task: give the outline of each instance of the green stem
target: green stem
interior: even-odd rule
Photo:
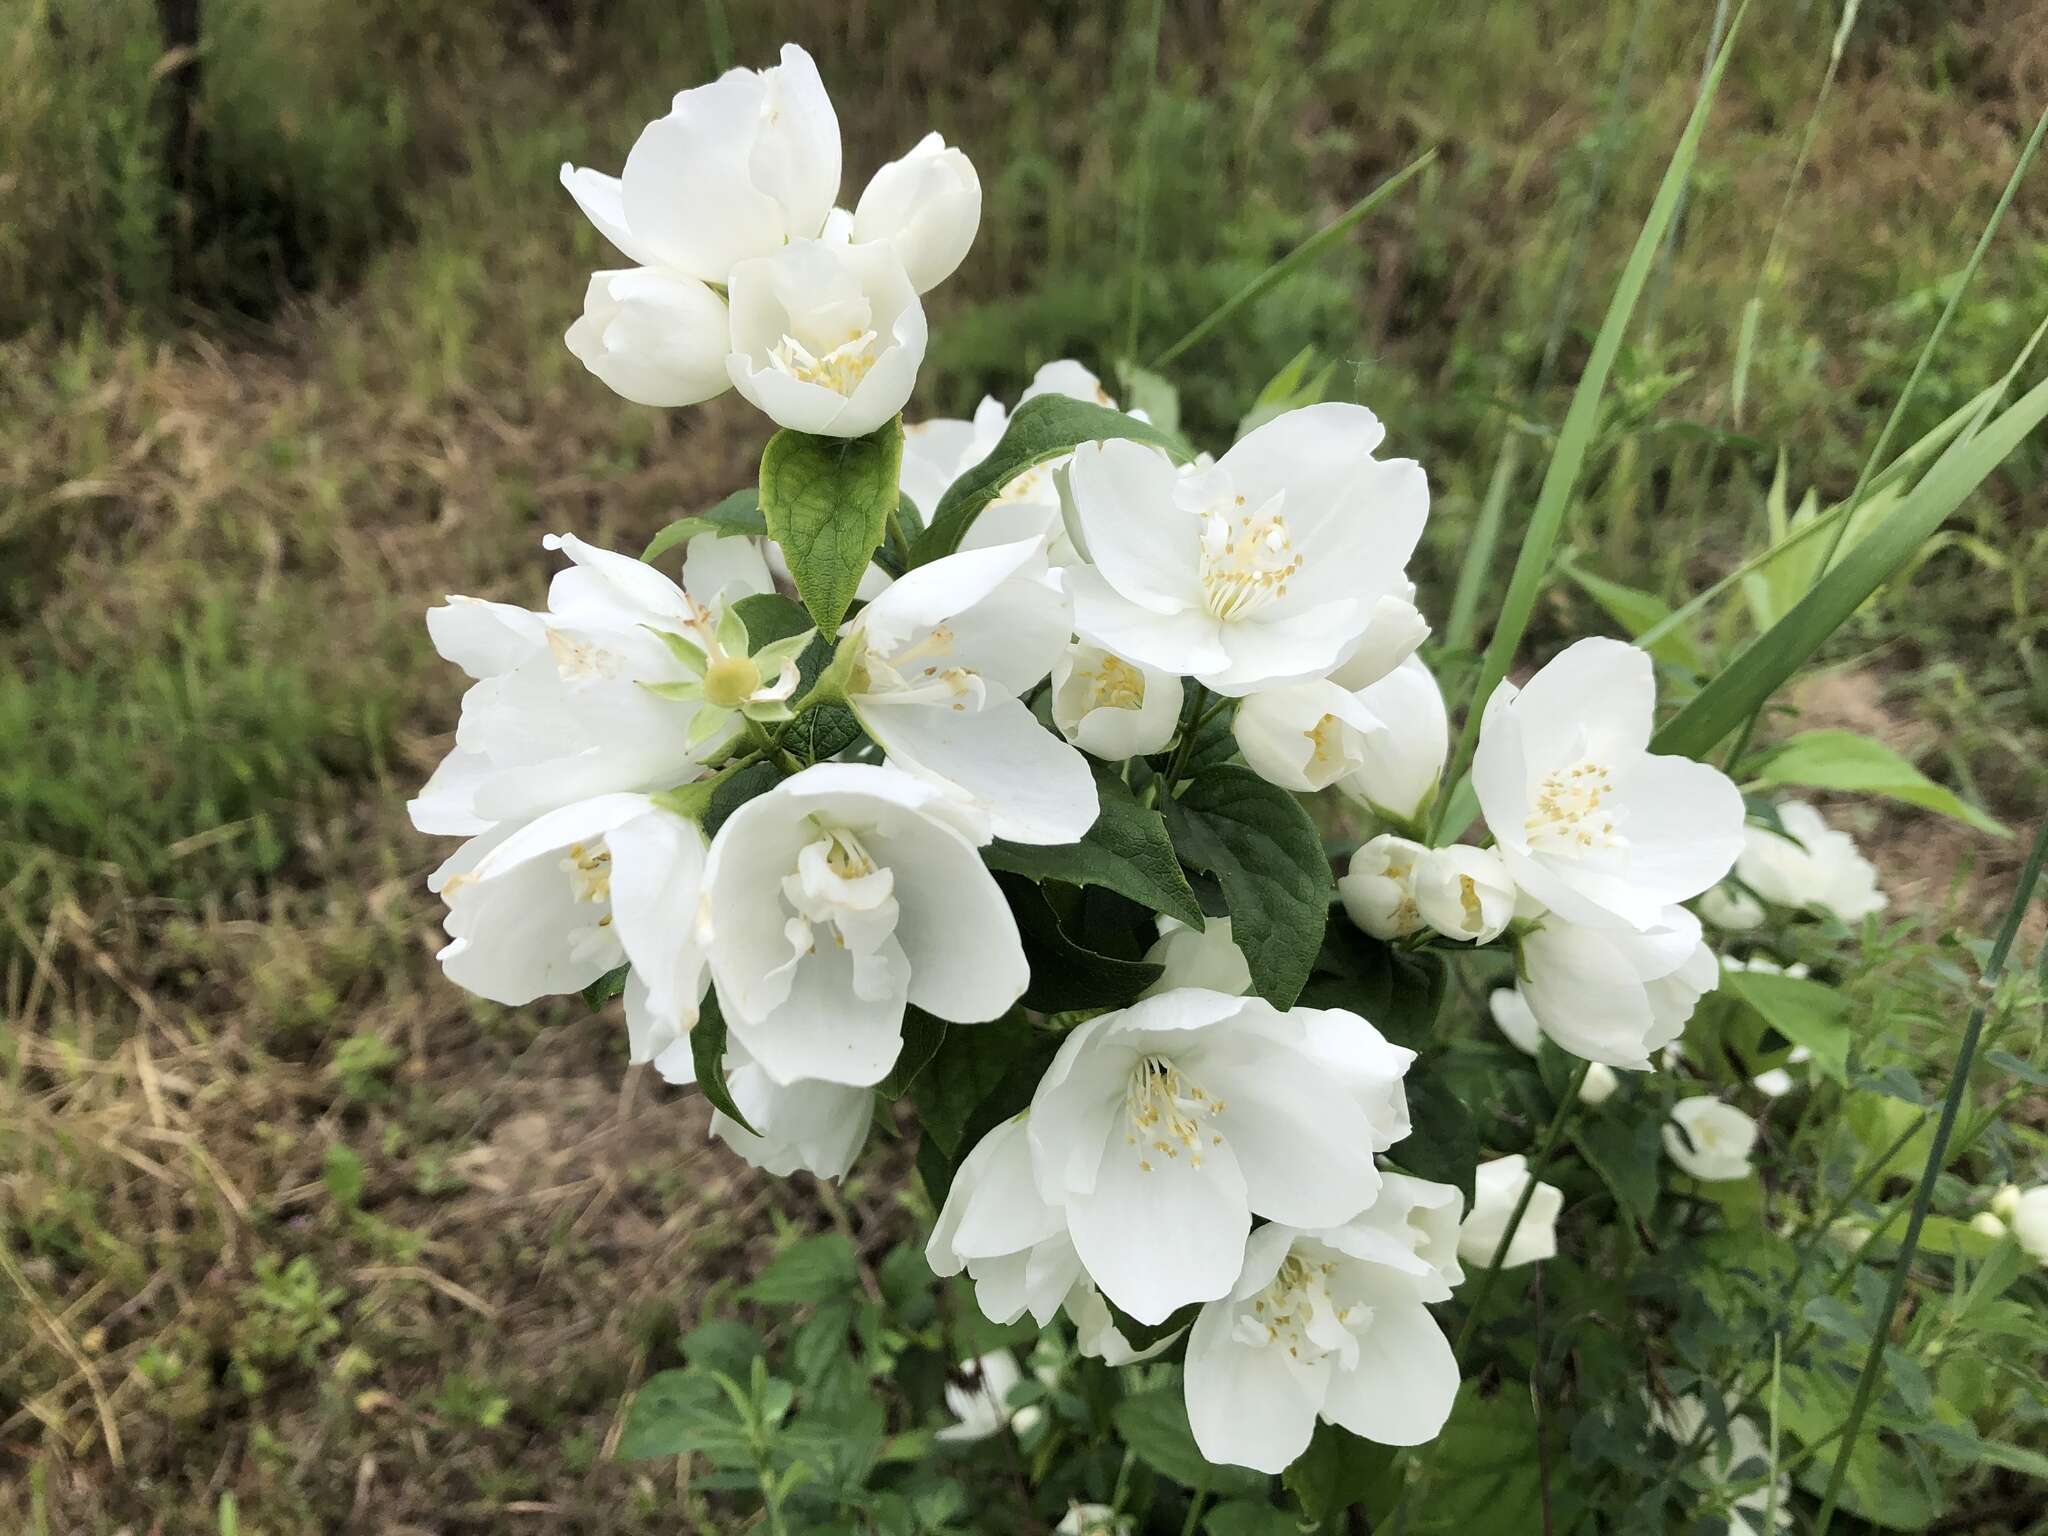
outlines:
[[[1906,1232],[1892,1270],[1884,1304],[1873,1329],[1870,1344],[1813,1535],[1826,1536],[1847,1474],[1849,1462],[1883,1362],[1883,1353],[1911,1266],[1938,1175],[1945,1165],[1948,1143],[1967,1087],[1978,1042],[1995,990],[2048,856],[2048,819],[2043,820],[1985,970],[1982,985],[1986,997],[1969,1014],[1922,1177],[1916,1190]],[[2041,122],[2048,127],[2048,113]]]

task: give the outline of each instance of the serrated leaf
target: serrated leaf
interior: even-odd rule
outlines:
[[[1770,973],[1724,971],[1720,985],[1756,1010],[1777,1033],[1812,1052],[1813,1064],[1837,1083],[1846,1084],[1848,1057],[1852,1036],[1847,1020],[1852,1006],[1835,988],[1813,980]]]
[[[1024,1006],[1046,1013],[1120,1007],[1132,1001],[1164,973],[1160,964],[1103,954],[1077,939],[1062,923],[1041,886],[1022,876],[999,872],[996,880],[1011,908],[1029,965],[1030,981],[1022,999]]]
[[[743,1293],[749,1299],[766,1305],[796,1305],[821,1303],[859,1293],[860,1277],[853,1245],[843,1234],[832,1232],[801,1238],[774,1257]]]
[[[728,1400],[710,1377],[692,1370],[675,1369],[659,1372],[642,1384],[631,1406],[616,1449],[617,1458],[626,1462],[680,1455],[701,1443],[705,1432],[731,1426]]]
[[[802,606],[777,593],[755,593],[738,599],[729,609],[745,626],[749,654],[753,654],[770,645],[805,633],[815,628]]]
[[[1076,886],[1102,886],[1197,929],[1204,926],[1203,915],[1186,881],[1160,812],[1140,805],[1119,779],[1098,778],[1100,815],[1078,843],[1062,845],[1022,845],[998,840],[982,851],[989,867],[1041,881],[1050,879]]]
[[[1042,395],[1022,404],[1010,417],[1003,436],[985,459],[962,474],[940,499],[927,528],[913,542],[908,564],[913,568],[955,552],[974,521],[1010,481],[1025,470],[1066,453],[1085,442],[1124,438],[1163,448],[1185,459],[1186,447],[1176,436],[1119,411],[1057,395]]]
[[[1598,1115],[1581,1114],[1571,1128],[1572,1139],[1586,1161],[1600,1177],[1625,1214],[1646,1226],[1653,1215],[1659,1192],[1661,1146],[1659,1125],[1646,1115],[1633,1117],[1620,1113],[1612,1102]]]
[[[1844,730],[1818,730],[1799,733],[1772,753],[1756,773],[1756,781],[1766,786],[1796,786],[1873,794],[1899,800],[1956,820],[1996,836],[2011,836],[2009,829],[1926,776],[1894,749],[1874,739]]]
[[[748,801],[774,788],[783,777],[779,769],[767,762],[757,762],[746,767],[719,783],[711,795],[703,815],[701,825],[707,838],[714,836],[731,814]]]
[[[697,1085],[709,1103],[749,1133],[758,1134],[731,1097],[723,1069],[727,1030],[715,991],[705,996],[689,1036]]]
[[[1166,802],[1167,825],[1182,861],[1217,877],[1232,917],[1232,938],[1246,958],[1256,992],[1279,1008],[1292,1007],[1307,982],[1323,939],[1334,883],[1319,833],[1296,798],[1244,768],[1226,764],[1199,777],[1181,797]]]
[[[732,493],[705,513],[676,520],[657,533],[644,550],[640,559],[651,563],[664,553],[700,533],[710,532],[725,536],[766,536],[767,528],[759,507],[759,492],[750,487]]]
[[[900,419],[893,419],[873,433],[861,438],[824,438],[785,429],[774,434],[764,451],[760,471],[760,503],[769,533],[781,548],[803,603],[823,635],[835,634],[885,533],[889,513],[897,506],[903,437]]]
[[[1393,1042],[1418,1052],[1428,1048],[1433,1042],[1449,990],[1450,968],[1446,957],[1436,950],[1402,951],[1364,933],[1346,920],[1329,924],[1312,978],[1297,1000],[1299,1006],[1343,1009],[1359,1014]]]

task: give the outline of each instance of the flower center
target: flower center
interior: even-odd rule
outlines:
[[[1535,805],[1525,821],[1525,834],[1532,849],[1574,857],[1597,851],[1625,847],[1627,840],[1616,831],[1619,808],[1612,803],[1615,792],[1611,768],[1589,756],[1545,776],[1538,788]]]
[[[1318,720],[1315,726],[1305,733],[1311,745],[1311,767],[1325,771],[1342,765],[1345,760],[1345,745],[1342,722],[1333,715],[1326,714]]]
[[[987,688],[979,673],[970,668],[947,664],[953,653],[955,632],[943,622],[912,642],[887,651],[885,635],[869,632],[851,689],[855,693],[888,694],[898,702],[944,704],[956,710],[981,709]]]
[[[1109,708],[1124,710],[1140,710],[1144,705],[1145,683],[1142,671],[1121,658],[1105,654],[1093,671],[1087,674],[1089,687],[1088,709]]]
[[[761,685],[762,679],[758,665],[748,656],[724,655],[712,661],[705,672],[703,685],[705,702],[715,707],[729,709],[737,708],[746,703]]]
[[[1199,1170],[1205,1134],[1210,1145],[1220,1145],[1223,1137],[1211,1131],[1205,1133],[1202,1119],[1222,1116],[1225,1103],[1185,1080],[1175,1065],[1164,1056],[1152,1055],[1142,1058],[1132,1070],[1126,1086],[1125,1103],[1127,1118],[1126,1144],[1138,1149],[1140,1171],[1153,1172],[1152,1153],[1176,1160],[1184,1149],[1190,1154],[1190,1166]]]
[[[849,953],[854,964],[853,991],[863,999],[874,1000],[888,995],[906,966],[894,935],[900,908],[893,895],[894,871],[877,863],[854,831],[839,827],[819,827],[819,836],[799,851],[794,871],[780,881],[783,895],[792,915],[785,922],[785,936],[791,947],[791,959],[780,970],[787,971],[818,949],[818,928],[829,930],[833,944]]]
[[[582,843],[570,845],[559,866],[567,872],[575,901],[589,903],[600,903],[608,900],[611,871],[611,854],[602,846],[594,848]]]
[[[1223,621],[1242,618],[1285,594],[1288,580],[1300,570],[1303,558],[1295,550],[1286,524],[1278,511],[1283,497],[1276,496],[1258,509],[1250,509],[1240,494],[1201,512],[1200,577],[1207,612]]]
[[[768,354],[772,366],[800,382],[818,385],[842,396],[850,396],[878,360],[876,331],[868,330],[852,335],[844,342],[820,355],[815,354],[793,336],[786,334]]]
[[[1318,1262],[1291,1251],[1272,1280],[1238,1315],[1234,1332],[1236,1340],[1254,1347],[1285,1347],[1291,1357],[1311,1366],[1335,1353],[1345,1368],[1355,1367],[1358,1357],[1358,1332],[1371,1323],[1371,1310],[1358,1304],[1340,1308],[1329,1293],[1329,1282],[1336,1269],[1334,1262]]]

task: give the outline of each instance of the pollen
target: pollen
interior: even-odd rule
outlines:
[[[1200,514],[1200,579],[1206,607],[1211,616],[1225,621],[1243,618],[1285,595],[1287,582],[1302,569],[1303,559],[1294,547],[1289,530],[1279,511],[1280,496],[1254,510],[1245,510],[1245,498],[1237,495],[1227,506],[1214,506]]]
[[[1573,858],[1608,849],[1626,847],[1626,839],[1616,832],[1619,807],[1611,768],[1605,764],[1589,756],[1546,775],[1537,788],[1534,805],[1525,821],[1524,832],[1532,849]]]
[[[769,361],[777,370],[800,382],[818,385],[842,396],[850,396],[865,377],[878,359],[876,332],[869,330],[857,334],[821,354],[815,354],[794,337],[787,334],[768,354]]]

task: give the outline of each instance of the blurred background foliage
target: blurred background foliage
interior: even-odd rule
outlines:
[[[746,479],[766,424],[733,403],[668,414],[623,405],[560,346],[589,270],[614,260],[555,182],[563,159],[611,170],[673,92],[798,39],[820,60],[846,133],[846,195],[931,125],[973,155],[988,194],[979,243],[935,301],[916,413],[959,415],[1069,354],[1116,381],[1426,146],[1440,154],[1390,205],[1173,364],[1188,431],[1219,449],[1262,386],[1305,347],[1429,469],[1435,511],[1416,577],[1439,616],[1505,437],[1530,439],[1506,502],[1510,549],[1570,386],[1693,97],[1719,20],[1714,0],[993,0],[970,9],[936,0],[7,0],[0,12],[0,992],[15,1029],[0,1040],[0,1233],[96,1375],[0,1304],[0,1517],[14,1469],[34,1464],[40,1509],[177,1522],[228,1475],[271,1498],[271,1529],[332,1529],[379,1476],[411,1491],[390,1518],[559,1498],[617,1434],[618,1364],[665,1348],[679,1274],[730,1275],[777,1225],[812,1226],[829,1191],[753,1189],[664,1160],[694,1111],[618,1098],[620,1045],[572,1003],[507,1015],[439,984],[423,877],[435,859],[400,807],[445,743],[457,694],[418,617],[446,589],[529,602],[544,590],[540,533],[566,527],[627,546]],[[2014,0],[1867,0],[1856,12],[1804,166],[1787,190],[1842,16],[1823,0],[1754,5],[1711,120],[1687,206],[1624,351],[1568,538],[1577,568],[1673,599],[1724,573],[1763,538],[1781,453],[1791,502],[1846,495],[2048,93],[2048,26]],[[2000,817],[2025,823],[2048,799],[2048,508],[2039,442],[2023,446],[1917,569],[1830,643],[1827,669],[1787,701],[1804,723],[1874,733]],[[1896,440],[1908,444],[2007,368],[2048,306],[2048,182],[2024,185]],[[1875,959],[1953,999],[1967,983],[1912,946],[2003,905],[2018,853],[1931,818],[1863,808],[1854,824],[1916,928]],[[1577,587],[1559,582],[1540,606],[1531,649],[1610,624]],[[158,1492],[114,1493],[93,1475],[107,1421]],[[298,1309],[291,1349],[251,1347],[250,1324]],[[894,1209],[887,1168],[828,1199]],[[156,1287],[111,1326],[84,1299]],[[463,1298],[421,1280],[458,1253]],[[1751,303],[1758,319],[1738,389],[1737,344]],[[543,1193],[512,1166],[563,1170]],[[333,1152],[358,1160],[336,1194]]]

